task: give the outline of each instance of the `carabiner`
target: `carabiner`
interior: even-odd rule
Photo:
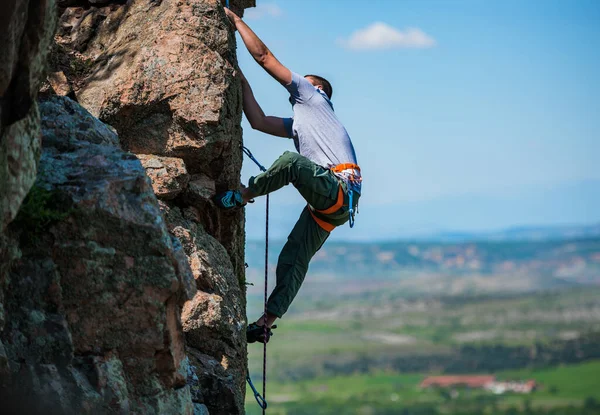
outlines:
[[[263,410],[267,408],[268,404],[267,402],[260,394],[256,389],[253,384],[249,375],[248,373],[247,377],[247,381],[249,384],[254,394],[254,396],[258,404]]]
[[[350,188],[350,190],[348,190],[349,202],[349,224],[350,228],[353,228],[355,220],[354,216],[353,197],[353,192]]]

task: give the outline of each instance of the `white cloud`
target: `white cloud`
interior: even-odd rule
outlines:
[[[258,3],[257,7],[245,9],[244,18],[252,20],[256,20],[265,17],[279,17],[283,15],[283,11],[277,4],[273,3]]]
[[[339,43],[346,48],[358,50],[386,49],[403,48],[429,48],[436,45],[436,40],[418,28],[407,28],[404,30],[399,30],[382,22],[376,22],[365,28],[358,30],[351,35],[348,39],[340,39]]]

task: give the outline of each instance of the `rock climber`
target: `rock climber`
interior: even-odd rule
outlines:
[[[229,9],[225,8],[226,15],[239,33],[250,54],[265,71],[287,89],[293,110],[293,118],[282,118],[265,115],[255,98],[247,79],[241,74],[243,93],[243,110],[252,128],[271,135],[293,139],[297,152],[286,152],[265,172],[249,179],[248,186],[218,194],[212,199],[221,209],[232,209],[240,207],[256,197],[265,195],[292,183],[308,204],[302,212],[279,256],[276,271],[276,285],[267,302],[267,313],[246,328],[248,343],[269,341],[275,320],[283,316],[298,292],[308,270],[310,260],[321,247],[335,227],[346,223],[356,207],[360,196],[362,179],[355,152],[350,138],[345,128],[335,114],[331,100],[332,88],[328,80],[316,75],[300,76],[282,65],[246,23]],[[353,211],[348,205],[352,199]]]

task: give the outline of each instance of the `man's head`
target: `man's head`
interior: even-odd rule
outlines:
[[[332,96],[332,87],[330,83],[324,78],[317,75],[305,75],[305,78],[314,86],[324,91],[327,96],[328,96],[330,100]]]

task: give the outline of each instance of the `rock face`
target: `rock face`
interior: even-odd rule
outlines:
[[[216,209],[209,198],[217,191],[238,186],[242,159],[241,144],[241,89],[236,74],[235,37],[222,9],[223,2],[215,0],[164,0],[160,2],[133,0],[126,3],[106,1],[96,7],[69,7],[63,10],[59,23],[57,42],[81,68],[81,73],[72,75],[76,99],[95,116],[115,128],[122,148],[137,154],[151,179],[172,235],[180,240],[187,257],[199,291],[193,299],[184,306],[182,320],[188,346],[193,400],[196,405],[204,405],[211,414],[243,414],[246,368],[244,258],[244,220],[242,212],[224,213]],[[254,2],[231,0],[231,7],[240,14]]]
[[[43,75],[47,51],[51,42],[56,20],[53,0],[7,0],[2,3],[2,13],[0,13],[0,334],[4,329],[9,317],[5,309],[5,292],[9,283],[7,274],[12,264],[19,258],[20,252],[15,241],[5,233],[5,228],[16,216],[20,206],[35,179],[37,169],[36,164],[40,154],[40,138],[39,113],[36,100],[38,86]],[[0,384],[9,378],[11,370],[4,338],[0,338]],[[6,400],[2,400],[4,408]]]
[[[216,191],[239,186],[241,163],[241,89],[236,74],[235,37],[218,0],[58,0],[59,14],[58,30],[49,61],[49,91],[74,97],[80,104],[63,97],[53,97],[40,103],[44,146],[36,181],[24,202],[23,198],[33,183],[39,150],[39,118],[35,96],[42,67],[42,50],[48,50],[54,14],[52,1],[10,0],[0,31],[0,91],[3,97],[0,108],[0,203],[0,384],[23,413],[54,413],[243,414],[246,371],[244,245],[244,212],[221,212],[209,200]],[[231,0],[231,8],[240,15],[254,0]]]

